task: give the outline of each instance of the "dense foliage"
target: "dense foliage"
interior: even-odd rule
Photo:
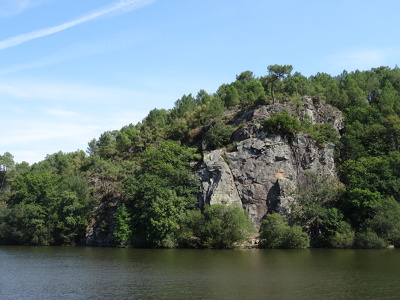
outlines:
[[[262,240],[262,246],[268,248],[279,248],[294,249],[307,248],[310,244],[308,236],[306,232],[303,232],[301,226],[297,225],[291,226],[290,227],[284,216],[277,213],[272,213],[264,220],[260,235],[260,237]]]
[[[243,241],[251,234],[245,213],[237,207],[212,206],[199,208],[195,195],[198,189],[198,183],[189,165],[200,160],[203,151],[224,147],[233,147],[232,134],[244,124],[229,123],[229,111],[246,109],[258,105],[272,105],[281,99],[289,99],[297,109],[302,107],[301,97],[307,95],[336,107],[345,114],[345,126],[339,136],[330,124],[313,124],[308,119],[298,120],[296,115],[286,111],[272,116],[261,124],[266,134],[279,134],[289,138],[300,132],[308,133],[318,144],[334,142],[338,148],[337,165],[340,172],[340,183],[310,174],[307,185],[296,190],[296,203],[286,217],[272,214],[266,218],[261,233],[264,246],[274,248],[297,248],[306,246],[344,248],[354,247],[367,248],[381,248],[391,245],[400,246],[400,68],[379,67],[366,71],[345,72],[335,77],[322,72],[307,78],[298,72],[292,74],[293,66],[271,65],[266,76],[256,77],[250,70],[239,74],[234,82],[221,85],[213,95],[202,90],[195,96],[190,94],[178,99],[172,109],[153,109],[141,123],[128,125],[118,130],[104,132],[100,137],[89,142],[87,152],[57,153],[50,155],[44,160],[31,166],[25,162],[15,164],[12,154],[7,152],[0,156],[0,243],[47,245],[79,244],[83,241],[88,227],[112,245],[147,247],[212,247],[228,248]]]

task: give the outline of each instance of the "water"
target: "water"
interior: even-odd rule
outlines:
[[[0,246],[0,299],[400,299],[400,250],[331,250],[323,249],[289,250],[158,250],[72,247],[28,247]]]

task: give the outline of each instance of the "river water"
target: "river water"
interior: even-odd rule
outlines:
[[[295,250],[161,250],[73,247],[46,247],[0,246],[0,299],[202,299],[400,299],[400,250],[393,249],[381,250],[339,250],[317,249]]]

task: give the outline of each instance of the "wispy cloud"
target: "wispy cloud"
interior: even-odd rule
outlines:
[[[144,6],[150,4],[156,0],[122,0],[111,5],[68,22],[56,26],[34,31],[16,36],[0,41],[0,50],[20,45],[31,40],[43,37],[54,34],[89,21],[114,13],[126,13]]]
[[[378,67],[384,65],[390,65],[394,59],[398,59],[400,55],[399,51],[389,48],[384,48],[380,49],[374,48],[356,48],[354,49],[350,49],[346,51],[340,52],[333,55],[328,58],[329,64],[333,66],[339,71],[348,70],[367,70],[373,67]]]
[[[79,83],[69,82],[60,82],[48,80],[27,80],[20,78],[16,80],[3,79],[3,83],[0,86],[0,97],[7,98],[21,99],[28,101],[38,101],[50,103],[62,102],[70,103],[91,104],[107,104],[111,101],[128,102],[137,101],[137,107],[146,106],[146,103],[161,101],[168,99],[168,95],[129,90],[124,88],[93,85],[87,85]]]
[[[44,2],[48,2],[48,0],[4,0],[0,1],[0,17],[10,17],[16,15],[34,7],[43,4]]]
[[[74,111],[57,109],[45,109],[44,112],[45,114],[53,117],[66,118],[76,117],[79,116],[79,113]]]
[[[44,106],[38,109],[30,109],[29,105],[25,104],[26,108],[16,112],[16,110],[9,107],[1,112],[7,117],[0,119],[0,127],[7,128],[0,140],[0,151],[8,151],[13,154],[17,162],[25,161],[33,163],[43,159],[47,154],[51,154],[59,151],[68,152],[75,151],[79,149],[85,151],[87,147],[87,143],[94,138],[98,138],[104,131],[118,129],[130,123],[135,124],[143,119],[145,115],[145,111],[126,109],[126,105],[114,108],[110,106],[105,112],[98,112],[94,113],[88,109],[86,112],[77,112],[73,111],[73,107],[67,107],[67,109],[59,108],[57,106],[48,108]]]
[[[18,72],[26,70],[48,66],[83,57],[91,56],[97,54],[128,48],[150,38],[152,34],[147,31],[129,30],[123,32],[95,39],[91,39],[75,43],[56,52],[47,56],[28,62],[24,62],[0,69],[0,75],[4,75]]]

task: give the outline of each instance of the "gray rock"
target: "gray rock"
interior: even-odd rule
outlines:
[[[308,135],[300,133],[295,137],[289,139],[278,135],[267,135],[262,132],[261,121],[277,112],[288,110],[292,115],[296,114],[300,118],[307,114],[313,123],[330,122],[338,132],[343,127],[343,118],[341,112],[318,100],[310,98],[303,98],[303,108],[299,110],[285,102],[267,106],[260,107],[252,111],[248,111],[232,118],[232,124],[247,124],[239,129],[242,133],[254,131],[254,137],[249,137],[249,134],[236,134],[237,146],[237,151],[229,152],[223,149],[212,151],[204,156],[198,175],[201,181],[200,204],[231,203],[239,203],[247,210],[255,227],[259,228],[265,215],[275,211],[284,214],[290,212],[290,207],[294,200],[294,192],[304,181],[307,171],[322,175],[336,176],[334,157],[335,146],[331,143],[322,146],[315,143]]]

